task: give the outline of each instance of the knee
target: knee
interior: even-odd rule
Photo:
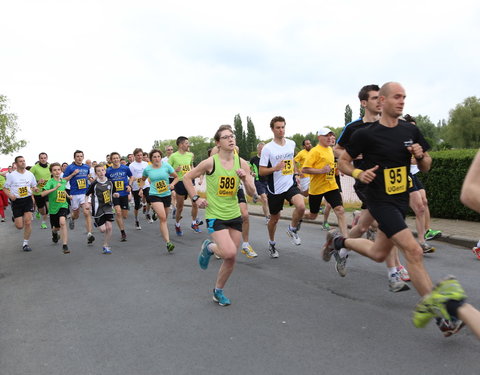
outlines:
[[[423,251],[420,245],[415,241],[414,241],[405,246],[404,248],[405,256],[409,263],[422,263],[423,261]]]
[[[334,208],[334,211],[337,216],[343,216],[345,211],[344,212],[344,207],[340,205]]]
[[[249,216],[248,212],[242,212],[242,216],[243,224],[249,224]]]

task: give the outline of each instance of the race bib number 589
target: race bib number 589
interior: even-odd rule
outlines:
[[[227,176],[220,176],[219,179],[217,194],[219,196],[233,196],[236,192],[236,179],[235,177]]]

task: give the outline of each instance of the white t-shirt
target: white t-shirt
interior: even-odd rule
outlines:
[[[143,161],[139,162],[133,161],[129,166],[132,175],[135,179],[132,185],[132,189],[133,191],[137,191],[140,189],[138,183],[141,179],[143,175],[143,170],[148,166],[148,162]],[[147,178],[144,183],[142,189],[146,188],[150,186],[149,180]]]
[[[289,190],[293,185],[295,181],[294,174],[294,164],[295,142],[285,138],[285,144],[282,146],[272,141],[265,145],[262,151],[259,163],[260,166],[269,167],[273,167],[281,161],[285,161],[285,167],[283,170],[277,171],[267,176],[267,189],[272,194],[280,194]]]
[[[24,173],[19,173],[18,171],[14,171],[8,174],[4,187],[9,189],[12,194],[17,198],[25,198],[31,196],[32,192],[31,188],[36,187],[37,183],[34,175],[29,171],[25,169]]]

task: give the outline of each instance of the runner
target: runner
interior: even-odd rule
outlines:
[[[212,299],[221,306],[227,306],[232,303],[224,294],[223,289],[233,271],[238,247],[241,241],[242,219],[236,194],[241,180],[244,184],[249,195],[253,196],[255,192],[253,181],[248,163],[235,154],[235,137],[230,125],[221,125],[215,134],[214,139],[219,150],[218,154],[214,155],[203,161],[196,167],[184,176],[185,188],[195,205],[206,209],[206,218],[208,230],[214,242],[207,239],[203,242],[198,259],[201,269],[207,269],[211,255],[215,253],[223,260],[218,272]],[[206,173],[207,185],[206,200],[197,196],[192,180]]]
[[[416,307],[413,319],[415,326],[420,327],[425,326],[433,317],[437,318],[437,324],[446,337],[460,330],[463,323],[455,318],[455,314],[447,314],[444,296],[453,291],[458,295],[457,285],[461,289],[457,281],[450,279],[443,281],[434,288],[423,263],[423,251],[404,221],[409,201],[407,171],[410,166],[411,154],[417,159],[418,166],[421,171],[428,171],[431,165],[431,158],[428,153],[429,146],[417,127],[399,119],[402,113],[405,102],[405,91],[399,83],[389,82],[382,86],[379,93],[379,99],[382,105],[382,114],[379,121],[372,124],[367,128],[356,131],[351,142],[339,159],[339,168],[343,173],[350,175],[368,185],[365,191],[369,211],[379,224],[375,242],[359,238],[349,238],[329,232],[323,251],[324,259],[333,255],[338,256],[339,249],[346,248],[353,250],[378,262],[383,262],[391,251],[394,245],[404,252],[412,282],[418,292],[425,300]],[[355,168],[350,164],[359,154],[363,155],[364,169]],[[433,305],[427,306],[427,302]]]
[[[132,174],[131,185],[132,192],[134,199],[134,209],[135,225],[137,230],[141,230],[138,218],[138,212],[142,206],[141,203],[142,197],[145,196],[148,204],[149,204],[149,190],[150,184],[148,180],[144,181],[142,178],[144,169],[148,166],[148,162],[143,161],[143,150],[140,148],[136,148],[133,153],[134,157],[134,161],[130,165],[129,167]],[[151,218],[147,217],[150,222]]]
[[[16,228],[20,230],[24,229],[24,236],[22,248],[25,252],[33,251],[29,245],[29,241],[31,233],[31,227],[33,208],[32,190],[34,192],[38,191],[36,180],[33,174],[26,170],[26,163],[23,156],[16,156],[15,161],[16,169],[7,175],[6,181],[3,189],[5,193],[11,201],[13,217]]]
[[[161,234],[165,242],[167,250],[170,254],[174,250],[175,246],[170,240],[167,222],[168,213],[171,202],[171,190],[173,190],[179,178],[171,165],[162,161],[162,155],[160,150],[154,149],[149,154],[149,159],[152,161],[152,165],[147,166],[143,172],[142,180],[150,179],[150,188],[149,192],[151,204],[155,213],[159,220]],[[169,177],[174,177],[170,184]]]
[[[267,226],[269,237],[268,250],[272,258],[278,258],[280,253],[276,250],[275,233],[277,224],[280,217],[280,213],[283,208],[284,199],[288,201],[295,206],[291,222],[287,230],[287,234],[295,245],[301,245],[301,240],[298,233],[300,223],[305,211],[305,207],[304,198],[297,186],[299,182],[297,170],[294,161],[295,142],[285,138],[285,127],[286,123],[284,118],[280,116],[275,116],[269,124],[274,136],[273,140],[263,147],[259,165],[259,172],[261,176],[267,176],[267,180],[268,202],[270,214],[270,220]]]
[[[47,181],[41,193],[42,197],[48,197],[49,204],[48,209],[52,231],[52,242],[57,243],[59,239],[58,233],[59,231],[62,241],[62,249],[64,254],[70,253],[68,246],[68,234],[66,221],[69,212],[67,200],[66,185],[68,181],[61,177],[62,171],[59,163],[52,163],[49,168],[53,177]]]
[[[107,168],[106,177],[111,181],[112,181],[119,196],[112,198],[116,216],[116,221],[121,233],[121,242],[125,242],[127,237],[125,230],[125,225],[124,220],[126,220],[128,216],[129,206],[129,201],[128,197],[131,190],[129,182],[132,176],[130,168],[121,164],[120,155],[117,151],[110,154],[110,160],[112,163],[111,167]]]
[[[300,182],[300,190],[305,197],[308,197],[309,195],[310,176],[302,172],[303,165],[307,157],[309,152],[312,148],[311,140],[305,138],[302,142],[303,149],[296,154],[294,160],[297,164],[297,168],[299,172]]]
[[[172,212],[172,219],[175,219],[176,213],[176,194],[174,190],[171,190],[171,206],[173,207]],[[168,160],[173,153],[173,146],[169,145],[165,147],[165,152],[166,156],[162,158],[162,163],[164,163],[164,162],[168,163]],[[174,178],[173,177],[169,177],[169,182],[171,186],[172,183]]]
[[[261,153],[265,143],[261,142],[257,144],[257,155],[250,159],[250,164],[252,171],[252,175],[255,180],[255,186],[256,190],[261,202],[262,206],[263,213],[265,217],[265,222],[267,225],[270,219],[270,215],[268,207],[267,188],[267,184],[266,177],[259,175],[259,165]]]
[[[38,211],[41,216],[42,220],[41,225],[41,229],[47,229],[47,226],[46,222],[47,218],[47,214],[46,197],[42,196],[41,193],[42,190],[47,181],[51,178],[51,174],[48,162],[48,156],[44,151],[38,155],[39,159],[37,163],[29,171],[35,176],[37,183],[37,187],[39,190],[39,192],[33,194]]]
[[[87,243],[92,244],[95,239],[92,233],[92,220],[90,214],[90,205],[85,195],[89,185],[89,167],[85,164],[83,164],[84,154],[81,150],[76,150],[74,153],[74,162],[67,167],[64,172],[64,178],[69,180],[70,185],[71,207],[72,213],[69,222],[69,226],[70,230],[73,230],[75,226],[75,220],[79,218],[80,209],[82,209],[85,219],[87,234]]]
[[[5,209],[8,205],[9,204],[8,199],[8,197],[4,191],[4,187],[6,180],[5,175],[7,174],[2,172],[0,174],[0,215],[1,219],[0,220],[1,222],[5,222]]]
[[[112,236],[112,222],[114,221],[113,208],[113,198],[118,198],[119,194],[115,192],[115,186],[111,181],[106,178],[106,173],[105,166],[101,165],[95,166],[96,179],[90,186],[85,196],[89,196],[92,195],[92,215],[98,228],[104,235],[103,245],[102,250],[103,254],[111,254],[112,252],[109,243]]]
[[[338,225],[342,234],[347,237],[348,232],[342,198],[335,176],[336,174],[336,164],[334,160],[334,154],[331,146],[334,135],[333,131],[327,128],[321,128],[317,131],[318,143],[307,155],[303,163],[302,173],[310,174],[310,182],[308,192],[310,211],[304,217],[311,220],[315,220],[317,218],[323,198],[331,205],[338,221]],[[342,276],[343,270],[337,268],[337,270]]]
[[[189,147],[189,142],[187,137],[181,136],[177,138],[176,142],[178,150],[170,156],[168,162],[174,169],[177,172],[179,180],[175,187],[177,207],[175,221],[176,219],[175,228],[177,236],[183,236],[183,232],[181,229],[181,224],[182,214],[184,206],[184,202],[188,195],[184,185],[184,175],[192,169],[193,161],[193,154],[188,151]],[[191,214],[192,220],[191,228],[194,232],[199,233],[201,232],[197,219],[198,211],[198,206],[192,204]]]

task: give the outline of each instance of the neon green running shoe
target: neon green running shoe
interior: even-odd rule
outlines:
[[[449,275],[435,286],[431,293],[423,297],[414,310],[412,320],[415,327],[422,328],[426,326],[432,318],[439,317],[451,321],[452,319],[447,310],[446,303],[451,300],[461,301],[466,299],[467,297],[464,290],[458,281],[454,276]]]
[[[37,210],[36,214],[37,215],[35,215],[37,220],[41,218],[41,216],[39,212]]]

